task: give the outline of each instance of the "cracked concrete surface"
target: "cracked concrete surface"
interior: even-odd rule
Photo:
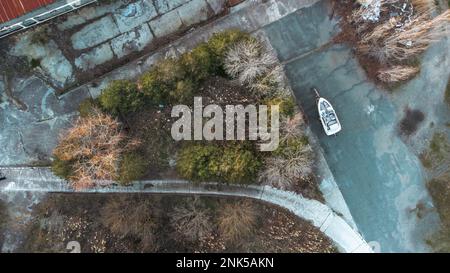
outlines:
[[[1,165],[22,165],[40,161],[47,161],[50,157],[61,130],[68,127],[77,115],[78,103],[91,95],[86,85],[72,90],[59,97],[55,95],[66,87],[81,84],[79,79],[91,74],[99,67],[106,63],[113,67],[112,60],[125,58],[146,48],[155,38],[148,22],[158,16],[173,12],[179,17],[178,10],[186,4],[193,8],[191,13],[182,13],[186,20],[184,27],[188,27],[189,20],[205,20],[223,11],[225,2],[221,0],[191,0],[168,1],[162,0],[148,1],[140,0],[130,1],[120,0],[113,3],[87,7],[59,19],[54,30],[60,30],[61,34],[48,36],[36,30],[39,35],[44,35],[39,42],[34,41],[33,30],[19,34],[8,41],[4,54],[22,58],[23,66],[11,67],[3,67],[2,71],[9,75],[0,75],[0,143]],[[166,29],[165,34],[171,34],[178,29]],[[32,60],[38,62],[37,67],[29,67]],[[68,33],[67,40],[60,40],[63,33]],[[168,20],[163,25],[171,25],[170,15]],[[208,16],[204,17],[204,11],[208,11]],[[153,27],[161,27],[157,22]],[[162,4],[155,8],[155,3]],[[213,6],[215,12],[210,12]],[[6,88],[7,81],[10,88]]]
[[[96,5],[85,7],[36,28],[32,28],[26,31],[4,40],[6,48],[10,48],[9,54],[23,57],[28,60],[29,66],[42,71],[49,82],[61,92],[90,81],[109,71],[116,65],[121,65],[130,59],[135,59],[142,55],[161,46],[174,39],[173,35],[186,32],[195,25],[205,22],[213,17],[223,15],[226,8],[226,0],[180,0],[176,1],[158,0],[117,0],[110,3],[100,3]]]
[[[59,99],[55,94],[55,90],[48,86],[40,79],[36,77],[31,77],[27,79],[15,79],[12,85],[12,89],[14,96],[26,106],[26,110],[21,110],[9,100],[5,99],[1,102],[0,107],[0,144],[0,165],[15,165],[32,164],[38,161],[45,161],[49,159],[58,139],[59,132],[63,129],[68,127],[73,119],[78,115],[77,110],[80,102],[89,96],[89,91],[80,89],[73,93],[69,93]],[[0,88],[0,94],[5,91]]]

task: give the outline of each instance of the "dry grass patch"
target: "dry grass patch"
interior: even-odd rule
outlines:
[[[418,67],[397,65],[397,66],[390,67],[379,71],[377,76],[380,81],[387,83],[396,83],[408,80],[414,77],[420,70]]]
[[[222,237],[227,241],[232,244],[238,244],[240,240],[249,236],[253,233],[257,223],[257,219],[258,215],[256,210],[252,203],[248,201],[241,201],[233,203],[228,203],[223,207],[218,220],[219,231]]]
[[[436,5],[432,0],[383,0],[381,1],[360,1],[356,8],[353,1],[335,2],[335,6],[340,14],[346,19],[341,21],[343,32],[335,41],[349,43],[356,48],[356,53],[362,65],[372,79],[387,86],[410,79],[418,73],[418,68],[413,65],[421,54],[433,43],[449,35],[450,9],[434,17]]]
[[[159,213],[155,204],[151,199],[139,197],[135,198],[131,196],[119,196],[116,198],[111,200],[102,208],[100,221],[104,226],[109,228],[115,235],[121,237],[132,236],[139,239],[143,249],[157,249],[155,234],[157,227],[158,220],[157,219]]]
[[[195,242],[211,235],[213,224],[212,224],[210,215],[211,211],[204,206],[197,197],[191,202],[186,202],[181,205],[175,207],[173,211],[169,214],[170,220],[170,224],[174,232],[173,236],[176,240],[181,241]]]

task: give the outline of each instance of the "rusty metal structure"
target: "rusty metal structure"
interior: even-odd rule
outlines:
[[[55,0],[32,0],[34,1],[26,0],[0,0],[0,23],[4,23],[11,20],[21,16],[29,12],[41,7],[55,2]]]
[[[62,15],[87,5],[97,2],[97,0],[81,0],[71,1],[45,0],[0,0],[0,39],[22,30],[24,30]],[[32,12],[32,16],[26,15]],[[9,24],[10,21],[14,23]]]

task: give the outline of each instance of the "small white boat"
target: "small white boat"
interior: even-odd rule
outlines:
[[[321,122],[326,135],[331,136],[329,135],[334,135],[341,131],[342,128],[336,113],[330,102],[326,100],[327,99],[321,97],[316,89],[313,90],[316,92],[317,100],[317,104],[320,120]]]

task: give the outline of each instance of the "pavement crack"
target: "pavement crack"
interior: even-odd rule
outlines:
[[[351,58],[348,58],[345,62],[344,64],[338,66],[331,71],[325,78],[325,80],[329,79],[335,72],[343,68],[347,67],[351,60]]]
[[[295,61],[302,59],[315,53],[320,52],[327,49],[333,45],[334,45],[334,42],[330,41],[314,49],[302,54],[291,58],[280,63],[283,65],[283,66]]]
[[[18,136],[19,142],[21,146],[23,151],[26,155],[31,156],[31,155],[27,150],[25,147],[24,141],[23,140],[23,136],[21,132],[19,130],[18,132]]]
[[[14,96],[13,91],[11,85],[11,79],[7,74],[5,77],[4,75],[5,87],[5,93],[6,95],[17,108],[22,111],[27,111],[28,108],[27,105],[20,100]]]
[[[367,82],[364,80],[361,81],[354,84],[349,88],[344,90],[341,90],[339,93],[332,97],[332,99],[334,99],[338,97],[342,96],[349,92],[353,90],[358,86],[365,84]]]

